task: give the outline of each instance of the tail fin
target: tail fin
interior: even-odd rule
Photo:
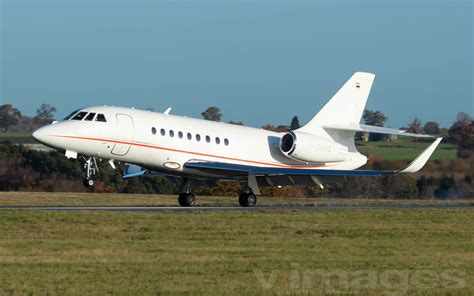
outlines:
[[[315,130],[322,125],[345,124],[358,124],[363,113],[375,76],[374,74],[361,72],[356,72],[331,99],[310,122],[299,130],[311,133],[312,130]]]

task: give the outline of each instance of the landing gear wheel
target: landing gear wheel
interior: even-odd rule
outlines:
[[[180,206],[185,207],[192,207],[194,206],[196,201],[195,199],[195,195],[192,193],[181,193],[178,198],[178,203],[179,201]]]
[[[87,187],[93,187],[94,185],[94,180],[92,179],[84,179],[84,186]]]
[[[241,194],[239,198],[239,204],[243,207],[253,207],[255,206],[257,201],[257,197],[252,193],[249,193],[245,192]]]
[[[83,166],[86,178],[85,178],[83,183],[85,187],[93,187],[94,183],[93,176],[95,176],[98,169],[97,163],[95,158],[93,157],[83,157],[84,162]]]

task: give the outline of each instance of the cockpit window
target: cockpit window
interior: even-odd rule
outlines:
[[[96,114],[97,113],[92,113],[92,112],[90,113],[86,116],[85,121],[92,121],[94,118]]]
[[[107,122],[106,118],[105,118],[104,114],[98,114],[95,120],[96,121],[103,122]]]
[[[67,116],[62,120],[68,120],[74,115],[78,112],[80,111],[80,109],[76,109],[78,110],[75,110],[72,112]]]
[[[79,121],[83,119],[88,113],[89,112],[80,112],[77,114],[73,117],[72,116],[72,120],[79,120]]]

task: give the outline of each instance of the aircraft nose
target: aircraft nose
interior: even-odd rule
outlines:
[[[46,127],[43,127],[33,132],[32,137],[37,141],[44,144],[45,143],[46,135],[45,131]]]
[[[66,138],[59,136],[66,134],[71,130],[66,127],[60,123],[53,123],[53,124],[39,128],[39,129],[33,132],[32,136],[35,140],[44,145],[50,147],[54,149],[66,149],[69,147],[70,141]]]
[[[37,130],[33,132],[32,136],[35,140],[44,145],[54,148],[62,148],[62,142],[55,136],[57,132],[58,131],[56,126],[52,125],[48,125],[40,128]]]

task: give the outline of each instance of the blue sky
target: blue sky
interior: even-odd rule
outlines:
[[[289,123],[292,116],[298,115],[302,123],[308,121],[355,71],[367,71],[377,74],[367,108],[384,112],[389,117],[388,126],[401,127],[417,116],[424,122],[432,120],[449,127],[460,110],[473,115],[473,1],[250,1],[56,0],[1,0],[1,69],[0,102],[13,104],[25,113],[31,116],[42,102],[55,105],[61,118],[77,107],[96,105],[133,106],[139,108],[152,107],[159,111],[171,106],[175,114],[197,117],[210,105],[221,107],[225,120],[239,120],[250,126]]]

